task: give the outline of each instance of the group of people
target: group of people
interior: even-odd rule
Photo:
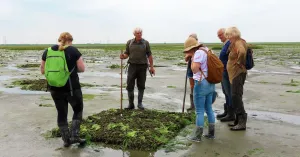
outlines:
[[[223,45],[219,58],[222,62],[224,66],[224,69],[221,83],[223,92],[225,96],[224,113],[216,115],[221,122],[225,122],[234,121],[227,125],[231,127],[230,130],[235,131],[242,130],[246,130],[247,114],[245,110],[242,98],[243,96],[243,88],[247,74],[246,63],[246,55],[248,47],[246,42],[243,38],[242,40],[240,31],[235,27],[230,27],[226,29],[222,28],[216,32]],[[209,124],[208,129],[208,133],[203,136],[211,139],[215,139],[215,117],[212,109],[212,105],[214,101],[215,84],[208,82],[206,79],[208,75],[207,54],[208,48],[204,45],[198,42],[197,34],[191,34],[185,42],[184,47],[185,60],[188,61],[188,75],[190,82],[191,92],[190,96],[191,106],[188,110],[195,110],[196,114],[196,127],[193,133],[189,138],[190,140],[200,142],[203,135],[204,119],[204,111],[206,112]]]
[[[47,79],[54,79],[48,80],[48,87],[55,104],[58,114],[57,119],[57,123],[60,130],[65,148],[74,143],[84,144],[86,140],[79,138],[80,125],[82,120],[83,102],[82,93],[79,80],[78,73],[86,71],[82,55],[76,47],[72,46],[73,36],[67,32],[63,32],[58,39],[58,43],[46,49],[42,56],[42,60],[40,69]],[[247,72],[244,66],[246,61],[247,44],[241,37],[240,31],[235,27],[225,28],[218,30],[218,36],[224,44],[220,54],[220,59],[224,65],[224,69],[222,83],[222,88],[226,98],[226,102],[224,105],[224,113],[216,116],[221,122],[234,121],[231,125],[231,130],[246,130],[247,114],[244,109],[242,98],[243,94],[243,87]],[[191,34],[185,42],[184,47],[185,60],[188,62],[188,74],[191,91],[190,97],[191,103],[191,107],[187,110],[191,111],[195,110],[196,114],[196,127],[192,135],[188,137],[190,140],[200,142],[203,133],[204,121],[204,110],[208,117],[209,126],[208,133],[203,136],[211,139],[215,139],[215,117],[212,109],[212,105],[215,99],[215,85],[205,80],[208,75],[207,56],[208,47],[199,42],[196,34]],[[135,81],[137,82],[138,94],[138,103],[137,107],[142,110],[144,109],[143,100],[147,71],[154,75],[155,71],[153,64],[153,58],[149,42],[141,37],[143,32],[141,28],[135,28],[133,32],[134,38],[127,41],[125,54],[120,54],[120,59],[128,59],[127,89],[129,105],[124,109],[131,110],[135,108],[134,101],[134,93]],[[73,115],[71,128],[68,127],[67,117],[68,111],[68,102],[72,106],[74,113]],[[56,82],[61,75],[67,75],[70,77],[62,83]],[[61,63],[62,68],[58,67]]]

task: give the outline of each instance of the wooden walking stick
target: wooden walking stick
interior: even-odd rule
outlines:
[[[185,103],[186,94],[187,82],[187,78],[189,65],[187,63],[187,67],[185,81],[185,85],[184,96],[183,100],[182,113],[184,113]]]
[[[122,84],[123,80],[122,82],[123,76],[123,59],[121,59],[121,91],[120,98],[121,96],[120,100],[121,114],[122,117],[122,111],[123,107],[122,104],[123,100],[122,102],[123,98],[123,90],[122,92],[123,88],[123,82]],[[121,56],[123,54],[123,50],[121,50]]]

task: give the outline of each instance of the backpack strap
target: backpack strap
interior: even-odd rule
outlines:
[[[69,75],[69,79],[70,91],[71,96],[73,96],[73,89],[71,79],[71,77]],[[70,73],[70,74],[71,75],[73,71],[74,71],[76,66],[74,66]]]

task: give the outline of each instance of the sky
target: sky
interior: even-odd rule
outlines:
[[[132,32],[135,27],[139,27],[143,29],[143,37],[151,43],[183,43],[189,34],[193,33],[197,33],[199,40],[205,43],[220,42],[217,36],[217,30],[222,27],[227,28],[233,26],[238,27],[244,39],[249,42],[300,42],[300,0],[294,0],[201,0],[0,0],[0,44],[43,44],[56,43],[60,33],[65,31],[70,32],[73,36],[75,44],[86,43],[125,43],[134,36]]]

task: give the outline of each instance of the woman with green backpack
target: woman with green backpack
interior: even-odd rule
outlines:
[[[57,119],[57,123],[59,128],[64,142],[64,146],[67,147],[74,143],[84,144],[85,140],[79,138],[80,125],[82,120],[83,104],[83,100],[81,88],[78,75],[78,72],[84,72],[85,66],[83,60],[82,55],[77,48],[72,45],[73,38],[71,34],[67,32],[64,32],[60,34],[58,41],[59,43],[45,50],[42,56],[41,69],[41,73],[45,75],[48,83],[48,87],[55,104],[58,114]],[[67,118],[68,112],[68,103],[70,103],[74,112],[72,120],[72,124],[70,130],[69,130]]]

